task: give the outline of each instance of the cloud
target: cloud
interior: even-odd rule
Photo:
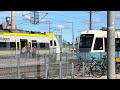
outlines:
[[[120,14],[116,14],[115,17],[116,19],[120,19]]]
[[[101,20],[99,19],[96,19],[92,20],[92,23],[101,23]],[[81,22],[86,23],[87,23],[88,25],[89,21],[90,20],[84,20]]]
[[[60,29],[64,29],[64,25],[58,25],[57,28]]]
[[[89,23],[89,20],[83,20],[82,23]]]
[[[97,19],[93,20],[93,23],[101,23],[101,20],[100,19]]]
[[[28,15],[25,15],[24,18],[30,20],[32,18]]]
[[[46,20],[43,19],[38,22],[41,23],[49,24],[49,22],[50,21]],[[31,20],[31,16],[29,15],[24,15],[24,17],[23,15],[24,19],[29,20]]]

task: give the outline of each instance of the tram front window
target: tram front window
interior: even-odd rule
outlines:
[[[94,50],[103,50],[103,38],[96,38],[94,46]]]
[[[78,47],[83,48],[91,48],[92,46],[92,45],[94,34],[82,34],[80,38],[80,46]]]

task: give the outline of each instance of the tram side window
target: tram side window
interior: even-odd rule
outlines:
[[[40,43],[40,48],[45,48],[45,43]]]
[[[19,50],[19,42],[17,42],[17,50]]]
[[[55,39],[54,42],[54,46],[57,46],[56,43]]]
[[[32,47],[36,46],[37,48],[37,41],[36,40],[32,40]]]
[[[40,43],[40,48],[43,49],[49,49],[49,43]]]
[[[49,47],[49,43],[45,43],[45,48],[48,49]]]
[[[5,42],[0,42],[0,50],[3,50],[7,48],[7,43]]]
[[[52,44],[52,40],[50,40],[50,46],[54,46]]]
[[[10,49],[15,50],[16,48],[16,43],[14,42],[10,42]]]
[[[103,50],[103,38],[96,38],[94,46],[94,50]]]
[[[115,42],[116,40],[116,51],[120,51],[120,38],[116,38]]]
[[[32,47],[36,46],[37,48],[37,43],[32,43]]]

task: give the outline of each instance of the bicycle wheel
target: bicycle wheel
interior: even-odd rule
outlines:
[[[100,65],[95,65],[91,68],[91,72],[94,77],[100,78],[102,75],[103,77],[104,71]]]
[[[82,65],[80,64],[78,64],[74,66],[74,74],[75,76],[80,75],[80,73]]]

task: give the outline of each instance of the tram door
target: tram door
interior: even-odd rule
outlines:
[[[26,43],[27,45],[28,43],[27,39],[20,39],[21,49],[24,47],[25,47]]]

